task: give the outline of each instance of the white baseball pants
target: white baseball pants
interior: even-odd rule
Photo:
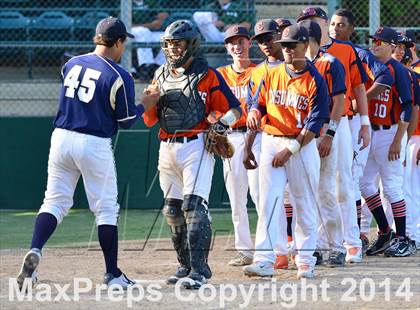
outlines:
[[[345,249],[343,246],[343,232],[341,224],[341,211],[336,198],[336,179],[335,177],[337,169],[338,153],[338,137],[334,137],[330,153],[327,157],[321,158],[320,167],[320,178],[318,190],[319,200],[318,217],[319,215],[318,238],[317,249],[321,249],[339,251],[345,253]],[[328,126],[324,126],[324,133],[326,130]],[[317,138],[317,145],[321,139]]]
[[[348,118],[345,116],[341,118],[335,137],[338,141],[338,158],[339,158],[337,166],[337,198],[341,211],[341,218],[344,241],[344,246],[348,249],[352,247],[361,247],[360,232],[357,221],[357,209],[355,204],[353,178],[352,172],[353,158],[353,142],[349,124]]]
[[[248,256],[253,256],[253,244],[250,231],[247,209],[247,202],[248,188],[250,191],[250,195],[255,205],[258,213],[259,187],[258,179],[259,169],[251,170],[246,170],[243,164],[245,149],[245,145],[246,133],[238,132],[233,132],[228,135],[229,140],[235,148],[234,156],[230,159],[224,159],[223,164],[224,178],[227,192],[229,197],[232,214],[232,220],[234,228],[235,238],[235,249]],[[261,148],[261,138],[262,134],[258,133],[255,138],[252,149],[257,162],[259,163]]]
[[[411,137],[407,145],[406,154],[406,165],[404,169],[404,193],[407,211],[406,223],[407,235],[412,239],[420,242],[420,166],[416,164],[416,155],[420,147],[420,135],[416,135]]]
[[[401,152],[399,160],[391,161],[388,160],[388,152],[398,127],[397,125],[393,125],[389,130],[378,130],[372,132],[371,148],[369,154],[367,163],[360,184],[363,197],[369,197],[373,195],[378,191],[378,187],[376,183],[376,179],[379,174],[382,184],[384,197],[391,203],[399,201],[404,199],[403,190],[403,167],[402,163],[405,157],[406,134],[403,138]]]
[[[162,190],[165,198],[183,199],[185,195],[193,194],[201,197],[208,202],[210,192],[214,166],[214,156],[205,150],[204,141],[204,135],[200,133],[197,139],[182,143],[177,143],[161,141],[160,146],[158,168],[159,172],[160,184]]]
[[[272,163],[274,155],[284,149],[290,140],[284,137],[276,137],[263,133],[262,140],[260,163],[260,192],[259,215],[257,227],[254,261],[265,261],[274,263],[276,257],[274,249],[279,249],[280,254],[287,255],[287,224],[283,201],[286,183],[289,182],[290,193],[293,197],[294,216],[296,217],[295,236],[295,244],[298,251],[296,258],[296,266],[306,265],[315,266],[316,259],[313,254],[317,241],[317,227],[318,223],[316,203],[320,169],[320,161],[315,141],[311,142],[303,147],[299,152],[291,156],[284,167],[273,168]]]
[[[45,193],[45,197],[39,213],[49,213],[55,216],[59,224],[67,214],[73,204],[73,199],[75,188],[81,175],[83,178],[84,186],[90,209],[95,215],[97,225],[117,225],[119,206],[117,199],[117,183],[114,157],[110,138],[102,138],[63,129],[56,128],[52,133],[50,150],[48,164],[48,174],[47,189]]]

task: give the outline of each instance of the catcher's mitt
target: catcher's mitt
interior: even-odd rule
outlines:
[[[205,140],[205,147],[207,151],[214,154],[224,158],[231,158],[234,154],[234,147],[229,141],[227,135],[227,131],[228,127],[219,121],[211,126],[207,134]]]

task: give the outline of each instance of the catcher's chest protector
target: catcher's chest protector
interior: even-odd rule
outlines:
[[[187,130],[192,128],[205,119],[205,103],[202,99],[197,89],[198,82],[204,77],[208,70],[208,66],[207,61],[201,58],[195,58],[184,74],[178,77],[171,75],[169,67],[166,65],[160,67],[156,73],[156,79],[161,92],[161,96],[157,105],[157,110],[161,128],[170,133],[174,133],[177,131]]]

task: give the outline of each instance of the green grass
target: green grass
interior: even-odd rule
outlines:
[[[119,240],[144,240],[148,238],[169,238],[169,231],[166,221],[159,210],[121,210],[119,222]],[[47,246],[69,246],[88,245],[90,241],[97,241],[97,232],[93,214],[88,210],[70,210],[68,215],[59,226],[47,244]],[[28,248],[31,241],[34,223],[37,212],[19,211],[0,211],[0,249]],[[213,232],[219,235],[233,234],[233,227],[231,216],[230,209],[211,210]],[[257,217],[255,209],[249,209],[250,226],[253,234],[255,231]]]

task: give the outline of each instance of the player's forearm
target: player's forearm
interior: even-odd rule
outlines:
[[[333,105],[330,115],[330,119],[333,120],[338,124],[344,112],[344,94],[339,94],[337,95],[332,97]]]
[[[315,138],[316,134],[313,132],[304,128],[300,133],[296,139],[300,144],[301,146],[302,147],[309,143],[310,142]]]
[[[368,108],[366,90],[364,84],[361,84],[353,88],[353,93],[356,101],[357,109],[358,113],[361,115],[368,115]]]
[[[367,97],[367,101],[369,101],[374,98],[381,94],[382,93],[389,88],[385,85],[383,85],[376,83],[374,83],[369,89],[366,93]]]
[[[255,140],[256,134],[257,136],[257,131],[255,130],[250,130],[252,131],[248,131],[245,141],[245,148],[247,151],[251,151]]]
[[[419,107],[417,106],[415,106],[412,111],[411,118],[407,129],[408,139],[408,141],[411,137],[417,126],[417,124],[419,120],[418,114]]]
[[[393,142],[401,142],[403,138],[407,131],[407,129],[409,125],[409,123],[401,120],[398,123],[398,127],[397,132],[396,132],[393,140],[395,141]]]

